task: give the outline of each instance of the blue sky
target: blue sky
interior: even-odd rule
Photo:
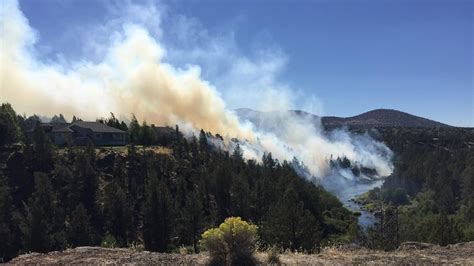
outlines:
[[[105,25],[131,21],[144,25],[167,49],[166,61],[178,66],[199,65],[204,78],[215,85],[231,108],[244,107],[258,108],[253,102],[252,97],[259,98],[258,91],[270,87],[276,87],[283,97],[293,97],[293,107],[328,115],[349,116],[377,108],[397,109],[453,125],[474,126],[473,2],[452,0],[440,1],[279,1],[208,1],[130,2],[122,6],[111,1],[67,0],[20,1],[20,7],[32,27],[37,30],[38,40],[35,47],[41,60],[72,64],[85,58],[93,60],[102,51],[88,44],[88,34]],[[134,9],[129,7],[138,6],[144,9]]]

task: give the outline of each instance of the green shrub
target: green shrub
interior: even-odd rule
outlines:
[[[202,234],[201,244],[210,254],[211,260],[211,264],[240,265],[252,265],[256,263],[252,253],[255,251],[255,245],[257,230],[257,226],[248,223],[244,221],[239,217],[229,217],[217,228],[213,228],[206,231]]]
[[[107,234],[103,239],[101,243],[101,247],[109,248],[113,248],[117,247],[117,242],[114,236],[110,234]]]

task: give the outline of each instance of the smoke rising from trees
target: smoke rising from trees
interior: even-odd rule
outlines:
[[[235,112],[229,109],[218,89],[202,77],[199,65],[190,65],[184,68],[178,67],[164,61],[168,50],[160,41],[152,36],[144,25],[136,24],[120,24],[121,29],[113,34],[99,60],[80,60],[68,65],[55,62],[47,62],[39,59],[35,50],[35,43],[39,35],[29,24],[16,1],[6,1],[1,8],[1,52],[0,57],[1,101],[11,103],[17,111],[29,114],[38,113],[50,116],[61,113],[69,117],[77,115],[84,119],[94,119],[112,112],[124,116],[135,114],[138,119],[159,125],[180,125],[181,129],[190,133],[197,133],[201,128],[224,136],[227,149],[232,150],[233,146],[230,140],[236,138],[242,140],[241,147],[245,158],[260,160],[264,152],[271,152],[274,158],[291,161],[295,157],[307,167],[311,176],[322,177],[329,173],[329,158],[345,157],[352,161],[364,166],[376,169],[379,176],[387,176],[392,172],[391,153],[386,146],[366,136],[355,136],[345,131],[340,130],[325,134],[319,126],[303,118],[288,114],[279,115],[275,130],[267,130],[256,128],[252,123],[239,119]],[[273,89],[268,97],[262,97],[262,106],[275,101],[274,109],[286,110],[291,105],[291,100],[286,98],[287,90],[277,94]]]

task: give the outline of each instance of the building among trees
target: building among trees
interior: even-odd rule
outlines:
[[[36,131],[43,130],[55,145],[64,145],[70,142],[75,145],[86,145],[90,140],[95,146],[123,145],[127,145],[127,132],[99,122],[76,121],[72,123],[65,123],[61,122],[57,123],[54,122],[50,123],[42,123],[38,121],[26,132],[28,138],[32,139]]]

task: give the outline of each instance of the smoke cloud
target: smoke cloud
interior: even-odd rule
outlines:
[[[77,60],[73,65],[39,60],[35,50],[38,34],[31,28],[16,1],[7,1],[2,4],[0,17],[1,31],[0,42],[1,46],[0,63],[1,101],[11,103],[16,110],[29,114],[38,113],[49,116],[61,113],[68,117],[77,115],[84,119],[94,119],[101,116],[106,116],[111,112],[124,116],[135,114],[138,119],[161,125],[179,125],[188,132],[196,132],[201,128],[224,136],[226,146],[231,152],[234,146],[230,139],[238,138],[246,158],[259,160],[264,152],[271,152],[273,156],[281,161],[296,158],[309,170],[309,177],[322,178],[330,174],[329,159],[339,157],[346,157],[353,162],[376,170],[380,177],[389,175],[392,171],[391,152],[386,146],[365,135],[356,135],[340,130],[325,133],[317,123],[308,117],[302,117],[286,112],[276,112],[272,128],[258,127],[247,119],[240,118],[227,105],[217,88],[203,78],[198,64],[178,67],[164,61],[168,53],[176,57],[176,51],[168,49],[141,24],[121,24],[121,30],[108,40],[106,49],[98,49],[102,56],[93,60]],[[288,88],[275,86],[271,79],[258,80],[257,85],[268,87],[266,97],[259,95],[262,107],[270,104],[273,109],[283,110],[292,106]],[[247,61],[239,61],[239,70],[256,66]],[[240,94],[237,87],[225,93],[232,95]],[[234,79],[237,72],[245,80],[245,71],[233,72]],[[280,62],[276,66],[271,63],[267,67],[273,72]],[[252,68],[253,74],[259,68]],[[246,96],[248,90],[241,93]]]

